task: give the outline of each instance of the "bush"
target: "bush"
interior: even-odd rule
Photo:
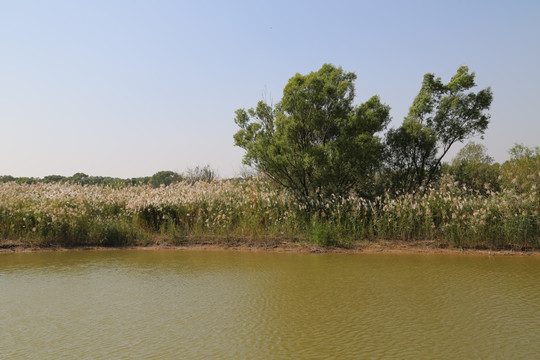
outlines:
[[[217,172],[208,165],[201,167],[197,166],[194,168],[186,170],[185,176],[186,180],[193,184],[198,181],[211,182],[217,179]]]
[[[486,146],[470,142],[460,150],[450,165],[445,166],[443,170],[454,177],[456,181],[470,189],[486,194],[488,190],[500,191],[500,164],[494,163],[493,158],[487,154]]]
[[[521,193],[529,193],[536,190],[540,187],[540,147],[530,148],[520,144],[516,144],[509,152],[511,156],[511,159],[505,162],[502,166],[501,170],[503,186]]]

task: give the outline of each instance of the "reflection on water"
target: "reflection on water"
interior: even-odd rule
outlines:
[[[540,355],[540,261],[538,257],[501,258],[429,255],[385,255],[295,254],[159,251],[86,251],[79,252],[0,254],[0,358],[19,359],[89,358],[94,359],[130,358],[153,359],[262,358],[266,359],[439,358],[472,358],[531,359]]]

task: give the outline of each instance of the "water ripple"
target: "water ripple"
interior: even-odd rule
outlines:
[[[114,358],[175,359],[179,358],[196,359],[319,359],[392,358],[402,359],[505,358],[534,358],[540,351],[540,262],[534,258],[488,258],[440,256],[310,255],[188,252],[126,252],[88,252],[53,254],[32,254],[28,257],[2,255],[0,261],[0,358],[19,359],[109,359]]]

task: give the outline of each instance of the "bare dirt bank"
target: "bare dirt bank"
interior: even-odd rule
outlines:
[[[144,245],[117,247],[83,246],[74,247],[44,246],[33,246],[17,241],[6,240],[0,241],[0,253],[54,251],[74,251],[97,250],[107,251],[114,250],[159,250],[182,251],[231,251],[254,252],[299,253],[330,253],[353,254],[372,254],[376,253],[399,254],[433,254],[499,256],[540,256],[540,249],[506,249],[460,248],[450,247],[446,244],[431,240],[411,241],[382,240],[372,241],[359,241],[346,248],[340,247],[324,247],[302,242],[297,242],[286,240],[269,240],[265,241],[233,240],[216,242],[212,241],[191,241],[178,245],[158,240],[152,243]]]

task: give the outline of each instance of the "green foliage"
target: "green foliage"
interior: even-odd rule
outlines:
[[[462,163],[477,163],[486,164],[490,165],[494,163],[494,159],[489,155],[487,153],[487,149],[484,145],[475,143],[473,142],[469,142],[457,153],[456,157],[452,160],[452,165],[458,165]]]
[[[327,221],[322,221],[319,217],[314,217],[309,225],[308,230],[308,240],[312,243],[316,245],[328,247],[329,246],[340,246],[340,237],[338,232],[335,226],[331,222]]]
[[[454,177],[457,181],[471,189],[479,192],[485,194],[490,190],[496,191],[500,191],[500,165],[494,162],[492,157],[487,154],[486,146],[470,142],[460,150],[450,165],[446,167],[445,171]]]
[[[162,185],[166,186],[183,180],[182,176],[179,174],[175,172],[171,171],[159,171],[152,176],[149,181],[149,184],[154,187],[159,187]]]
[[[502,182],[505,187],[513,189],[521,193],[527,193],[540,190],[540,147],[529,148],[521,144],[516,144],[509,152],[512,158],[503,164],[501,169],[502,177]]]
[[[381,103],[377,95],[358,106],[353,105],[356,75],[329,64],[324,64],[320,70],[307,75],[295,74],[284,88],[282,100],[274,106],[261,101],[256,107],[248,110],[240,109],[236,111],[235,123],[241,128],[234,136],[235,144],[245,149],[244,163],[255,168],[292,193],[296,200],[311,208],[315,200],[328,198],[332,195],[345,195],[355,188],[366,194],[371,187],[373,175],[378,170],[383,149],[383,144],[375,135],[384,129],[390,120],[389,107]]]
[[[68,177],[57,175],[49,175],[42,178],[17,177],[9,176],[11,175],[0,176],[0,183],[13,182],[20,184],[55,183],[68,183],[82,185],[99,185],[116,187],[116,188],[135,185],[145,185],[149,183],[151,177],[143,177],[126,179],[109,177],[96,176],[92,176],[82,173],[77,173]]]
[[[10,175],[3,175],[1,176],[0,177],[0,183],[13,182],[15,182],[16,178]]]
[[[66,181],[66,177],[59,175],[47,175],[49,176],[45,176],[42,180],[42,182],[47,183],[51,183],[62,182]]]
[[[63,182],[68,182],[73,184],[84,185],[100,185],[107,186],[120,187],[130,185],[134,185],[143,184],[142,180],[145,179],[147,180],[143,183],[148,183],[148,178],[137,178],[135,182],[132,182],[132,179],[124,179],[108,177],[96,176],[91,176],[84,173],[77,173],[69,177],[63,177],[56,175],[47,176],[42,181],[46,183]]]
[[[402,126],[396,129],[390,129],[387,134],[386,141],[387,145],[386,152],[387,168],[385,189],[393,193],[398,191],[408,193],[415,191],[418,187],[425,183],[426,169],[437,167],[437,138],[434,132],[427,126],[417,121],[405,120]]]
[[[399,129],[388,131],[387,142],[387,175],[391,180],[391,184],[394,189],[406,192],[414,191],[423,185],[430,184],[439,174],[442,160],[452,145],[458,142],[462,142],[471,137],[484,134],[489,122],[489,114],[487,114],[492,101],[492,93],[489,87],[476,93],[468,91],[476,85],[474,81],[475,73],[469,73],[468,67],[462,66],[457,71],[448,84],[444,84],[440,78],[435,78],[435,74],[426,74],[419,93],[415,99],[403,124]]]
[[[79,184],[84,185],[82,184],[87,184],[90,177],[87,174],[78,172],[80,173],[76,173],[69,179],[74,183]]]
[[[14,182],[18,184],[33,184],[39,182],[39,179],[30,177],[14,177],[10,175],[2,175],[4,176],[0,176],[0,183]]]
[[[526,160],[534,159],[540,155],[540,147],[537,146],[533,148],[532,147],[528,147],[522,144],[516,144],[509,150],[509,154],[511,155],[511,160],[518,160],[528,159]]]

